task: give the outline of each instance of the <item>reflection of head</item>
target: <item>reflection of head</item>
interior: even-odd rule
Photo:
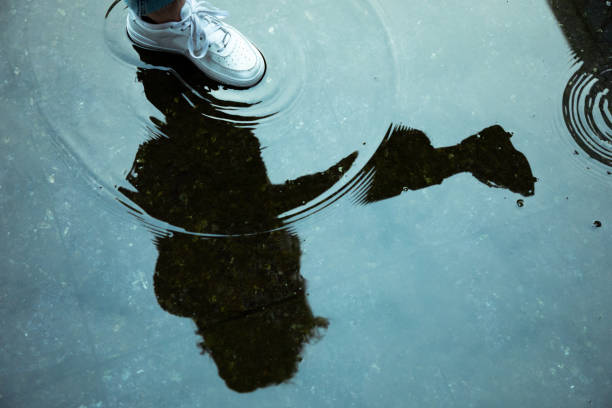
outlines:
[[[526,158],[512,146],[510,139],[511,135],[496,125],[483,130],[476,135],[470,136],[457,145],[443,148],[434,148],[425,134],[418,130],[401,127],[390,128],[380,146],[362,171],[375,170],[371,186],[364,196],[363,201],[372,202],[395,196],[408,189],[415,190],[442,183],[446,178],[461,172],[470,172],[480,181],[492,187],[506,188],[525,196],[533,195],[535,179]]]
[[[307,302],[304,281],[300,274],[300,250],[298,238],[285,231],[280,231],[248,237],[234,238],[202,239],[181,235],[158,240],[159,255],[154,278],[155,292],[159,303],[165,310],[173,314],[192,318],[198,327],[198,332],[203,338],[202,349],[211,355],[228,386],[236,391],[245,392],[271,384],[278,384],[291,378],[297,370],[303,345],[317,335],[317,328],[326,327],[325,319],[314,317]]]

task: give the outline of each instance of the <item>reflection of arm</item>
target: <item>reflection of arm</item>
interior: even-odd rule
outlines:
[[[339,180],[352,165],[357,156],[357,151],[347,156],[325,171],[300,177],[296,179],[287,181],[283,184],[276,184],[269,187],[269,192],[271,196],[272,205],[277,213],[281,213],[302,205],[323,193]]]
[[[440,156],[431,144],[429,139],[422,131],[401,126],[390,127],[381,144],[362,171],[366,172],[374,169],[374,175],[370,186],[362,200],[365,204],[393,197],[408,189],[415,190],[441,183],[452,171],[448,164],[446,158]]]

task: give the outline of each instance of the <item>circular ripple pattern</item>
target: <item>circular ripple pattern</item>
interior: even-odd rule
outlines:
[[[290,31],[283,36],[283,47],[277,47],[266,49],[267,71],[262,83],[253,88],[236,90],[222,87],[215,89],[208,88],[198,89],[190,81],[185,81],[192,91],[200,96],[210,104],[219,115],[211,118],[225,120],[239,126],[243,125],[247,126],[264,122],[277,115],[281,115],[288,111],[290,107],[298,101],[305,82],[305,56],[298,37]],[[134,47],[125,34],[125,30],[117,28],[124,26],[125,16],[121,6],[109,8],[104,23],[104,38],[107,48],[114,57],[123,64],[137,68],[152,68],[167,69],[164,65],[154,66],[143,62],[135,51]]]
[[[599,69],[595,72],[587,70],[584,65],[574,73],[567,84],[563,97],[563,114],[565,123],[573,138],[583,151],[593,158],[608,166],[612,166],[612,63],[603,69]]]
[[[354,189],[363,189],[369,179],[360,170],[374,151],[392,118],[389,109],[394,106],[399,87],[398,64],[383,10],[376,0],[342,0],[312,5],[251,2],[244,8],[238,0],[226,6],[234,13],[228,22],[236,25],[263,51],[268,67],[265,78],[258,86],[245,90],[226,89],[201,82],[180,64],[157,63],[158,58],[146,58],[132,46],[125,33],[126,8],[122,1],[109,11],[111,0],[102,3],[92,2],[83,8],[67,8],[54,13],[28,5],[28,22],[39,30],[23,30],[24,47],[28,49],[36,93],[32,99],[47,124],[47,132],[68,159],[70,167],[83,176],[94,190],[105,197],[98,204],[125,217],[127,206],[130,214],[159,234],[182,232],[208,236],[231,235],[227,230],[203,227],[192,230],[173,223],[163,214],[152,215],[125,194],[134,188],[128,179],[136,157],[142,146],[152,140],[172,137],[172,132],[164,132],[168,112],[164,104],[180,104],[184,111],[209,119],[216,126],[244,136],[249,132],[259,142],[261,159],[271,184],[278,185],[332,168],[340,159],[357,151],[356,160],[344,168],[342,177],[319,195],[295,202],[277,215],[273,227],[288,228],[294,223],[313,215],[327,213],[339,199]],[[173,87],[178,82],[181,89],[144,86],[143,78],[154,78]],[[95,29],[85,15],[98,16],[100,25]],[[175,98],[166,100],[163,96],[173,91],[180,92]],[[56,33],[41,38],[38,31]],[[261,232],[258,226],[248,233]]]

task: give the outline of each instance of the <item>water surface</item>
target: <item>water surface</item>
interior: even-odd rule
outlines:
[[[9,2],[0,14],[4,44],[0,61],[4,129],[1,135],[0,198],[2,227],[0,281],[0,405],[25,407],[252,406],[478,406],[607,407],[612,401],[610,285],[610,147],[611,133],[609,55],[604,29],[610,6],[588,1],[536,1],[487,2],[469,6],[441,1],[413,3],[390,0],[218,3],[265,54],[270,67],[261,85],[243,92],[209,84],[185,64],[135,50],[124,35],[125,8],[118,6],[104,19],[109,3],[51,1],[43,4]]]

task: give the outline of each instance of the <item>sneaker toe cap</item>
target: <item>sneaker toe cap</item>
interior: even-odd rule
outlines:
[[[265,61],[262,55],[256,47],[244,38],[240,38],[229,53],[225,55],[221,55],[214,53],[209,53],[209,57],[214,63],[214,69],[218,74],[221,82],[231,85],[241,87],[247,87],[252,86],[259,82],[263,76],[265,71]]]
[[[234,71],[248,71],[254,68],[258,62],[259,53],[255,47],[245,40],[242,39],[236,42],[231,52],[223,56],[217,54],[213,54],[212,58],[220,65],[227,69]]]

